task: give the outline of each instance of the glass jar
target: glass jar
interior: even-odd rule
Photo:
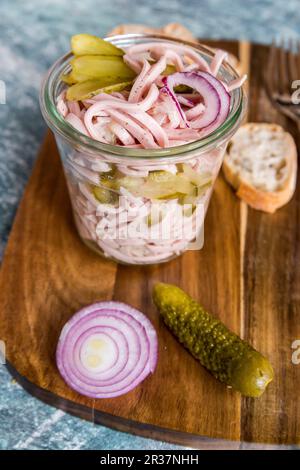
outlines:
[[[220,169],[228,141],[238,128],[243,117],[246,105],[246,99],[242,89],[237,89],[231,92],[231,103],[229,115],[222,125],[205,138],[175,147],[152,149],[138,149],[102,143],[80,133],[64,120],[56,108],[56,101],[65,86],[60,78],[62,74],[70,72],[70,60],[73,54],[69,53],[57,61],[49,71],[42,85],[40,100],[42,113],[48,125],[54,133],[62,161],[73,209],[75,222],[80,236],[89,247],[104,256],[125,264],[149,264],[165,262],[181,254],[188,249],[200,248],[205,215],[212,192],[213,185]],[[124,49],[131,45],[149,42],[156,42],[184,43],[176,40],[158,36],[135,34],[108,38],[112,43]],[[227,83],[236,78],[238,74],[226,63],[220,69],[218,77]],[[214,52],[203,46],[183,42],[210,62]]]

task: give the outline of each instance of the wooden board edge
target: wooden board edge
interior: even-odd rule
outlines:
[[[57,396],[45,389],[38,387],[23,376],[11,365],[7,363],[7,368],[11,374],[24,389],[33,396],[50,405],[63,410],[74,416],[124,432],[129,432],[144,437],[154,439],[205,450],[214,449],[255,449],[259,450],[270,449],[295,449],[300,447],[296,445],[287,445],[265,444],[248,443],[236,441],[228,441],[190,434],[141,423],[94,410],[94,414],[91,415],[91,409],[82,405],[75,405],[70,401]],[[242,232],[246,235],[247,213],[247,208],[242,201],[240,208],[242,215]],[[245,239],[242,236],[240,248],[241,261],[243,260]],[[244,323],[244,313],[241,314],[241,330],[243,333]],[[241,296],[241,309],[244,305],[243,296]]]
[[[131,434],[146,438],[201,450],[274,450],[278,449],[290,450],[300,448],[295,445],[284,445],[252,443],[211,438],[194,434],[182,432],[170,429],[138,422],[95,410],[91,410],[86,406],[78,404],[74,405],[72,401],[59,397],[46,389],[40,388],[19,373],[7,360],[5,365],[8,371],[21,387],[32,396],[38,399],[46,404],[59,409],[71,415],[91,422],[95,424],[99,424],[114,430]]]

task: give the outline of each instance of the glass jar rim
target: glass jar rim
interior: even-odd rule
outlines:
[[[237,129],[244,115],[246,107],[246,96],[243,87],[237,88],[231,92],[231,109],[224,123],[209,135],[194,141],[172,147],[153,149],[133,149],[122,146],[103,143],[79,132],[70,125],[59,112],[56,105],[57,91],[62,84],[61,75],[66,72],[73,54],[69,52],[57,60],[48,71],[42,83],[40,94],[40,104],[42,115],[51,130],[59,134],[74,145],[78,146],[82,149],[93,152],[104,152],[112,156],[123,157],[135,160],[148,160],[153,159],[157,161],[189,153],[195,150],[200,154],[206,152],[212,148],[220,145],[231,137]],[[214,56],[213,49],[201,44],[193,43],[162,35],[144,34],[127,34],[109,37],[104,39],[119,47],[124,48],[137,42],[167,42],[184,45],[189,47],[206,59]],[[221,74],[233,80],[239,76],[232,66],[227,62],[220,67]]]

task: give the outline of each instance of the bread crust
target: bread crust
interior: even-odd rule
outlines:
[[[232,185],[238,197],[245,201],[248,205],[255,209],[269,213],[273,213],[278,209],[290,201],[295,191],[297,175],[297,149],[293,137],[280,126],[276,124],[262,123],[249,123],[242,126],[249,132],[255,132],[261,125],[268,131],[273,133],[278,132],[282,133],[282,138],[285,139],[288,152],[284,155],[287,167],[287,177],[282,188],[276,191],[266,191],[258,189],[235,172],[230,162],[229,158],[226,158],[228,153],[230,154],[230,147],[225,156],[223,166],[223,172],[227,181]],[[234,143],[234,136],[232,140]]]

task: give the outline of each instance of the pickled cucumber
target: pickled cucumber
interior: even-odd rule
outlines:
[[[111,191],[105,188],[96,186],[94,187],[93,187],[92,191],[95,197],[100,203],[105,204],[109,204],[113,202],[113,199],[111,195]]]
[[[165,69],[162,74],[163,76],[167,76],[172,74],[176,72],[176,68],[175,66],[171,64],[167,64],[166,68]]]
[[[149,178],[142,179],[138,177],[125,177],[118,180],[120,186],[124,187],[137,197],[144,197],[150,199],[155,199],[159,200],[168,199],[173,199],[188,194],[193,190],[193,186],[186,178],[182,178],[178,175],[174,175],[168,172],[162,171],[157,172],[151,172],[148,177]]]
[[[70,73],[66,74],[62,74],[61,76],[61,80],[68,85],[72,85],[77,82],[76,81],[72,74],[73,73]]]
[[[147,198],[147,194],[152,194],[152,198],[163,199],[179,198],[179,201],[185,201],[184,204],[191,204],[196,202],[197,198],[203,194],[203,193],[212,183],[211,174],[206,174],[200,175],[191,168],[190,166],[186,165],[189,169],[189,171],[180,172],[174,175],[165,171],[157,171],[151,172],[145,185],[143,186],[144,194]]]
[[[129,176],[117,179],[119,187],[123,186],[133,194],[138,197],[145,197],[154,200],[163,200],[178,199],[186,204],[195,203],[197,199],[211,184],[211,176],[206,174],[202,176],[197,174],[192,168],[189,174],[182,172],[175,174],[162,170],[149,172],[149,176],[146,178],[132,177]]]
[[[175,179],[173,178],[177,176],[172,173],[164,170],[156,170],[154,171],[149,172],[148,181],[151,181],[157,183],[162,183],[169,182]]]
[[[184,163],[183,165],[182,163],[183,172],[190,181],[198,187],[207,186],[211,185],[212,183],[212,178],[210,173],[199,173],[194,170],[193,169],[190,165]]]
[[[67,90],[67,99],[70,101],[78,101],[87,99],[92,97],[100,93],[110,93],[123,90],[132,84],[132,81],[122,81],[121,77],[116,83],[112,77],[104,77],[101,79],[93,79],[85,81],[81,83],[77,83],[71,86]]]
[[[115,185],[113,181],[104,177],[105,178],[100,177],[99,186],[92,186],[91,188],[92,192],[97,200],[101,203],[106,204],[115,204],[118,200],[118,194],[115,189]]]
[[[87,55],[108,55],[123,56],[124,54],[123,50],[104,40],[96,36],[88,34],[78,34],[71,37],[71,46],[73,54],[78,56]]]
[[[84,74],[76,72],[73,69],[70,73],[61,75],[61,80],[68,85],[71,85],[88,81],[89,79],[90,81],[90,77]],[[111,77],[106,77],[109,78]]]
[[[134,195],[137,196],[141,196],[141,187],[144,183],[144,178],[142,178],[134,176],[122,176],[117,177],[116,182],[118,189],[122,187],[126,189]]]
[[[136,75],[134,71],[129,67],[125,63],[122,57],[116,56],[104,56],[88,55],[84,55],[73,58],[70,62],[72,69],[73,76],[76,77],[76,74],[85,76],[93,79],[97,78],[108,77],[119,77],[123,79],[133,79]]]
[[[237,390],[244,396],[259,397],[264,391],[273,378],[274,374],[272,366],[268,360],[245,341],[229,330],[224,324],[204,310],[200,305],[177,286],[160,283],[153,288],[153,299],[166,324],[184,346],[220,381]]]
[[[161,200],[166,199],[172,199],[177,198],[184,195],[194,195],[194,185],[183,174],[179,173],[175,175],[171,173],[164,171],[166,172],[154,172],[150,174],[146,182],[143,187],[144,196],[149,198]]]
[[[175,175],[167,171],[161,170],[150,172],[148,177],[146,183],[143,188],[145,195],[152,198],[152,199],[165,200],[173,199],[181,197],[185,195],[192,190],[189,181],[185,180],[180,182],[180,176],[177,174]]]

